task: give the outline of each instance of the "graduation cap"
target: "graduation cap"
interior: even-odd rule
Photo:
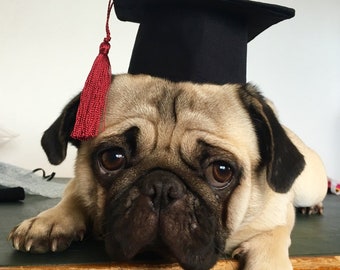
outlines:
[[[114,0],[109,0],[106,24],[106,36],[100,46],[99,53],[86,80],[81,96],[74,127],[71,136],[78,140],[85,140],[95,137],[98,133],[100,124],[106,101],[106,95],[111,83],[111,70],[108,55],[110,44],[109,18],[113,3],[118,19],[140,23],[131,58],[128,72],[132,74],[147,74],[177,82],[182,81],[189,81],[199,83],[211,83],[218,84],[246,82],[246,67],[247,43],[263,31],[272,25],[294,16],[295,10],[286,7],[253,1],[241,0]]]
[[[140,23],[129,67],[129,74],[147,74],[168,79],[174,81],[189,81],[201,83],[213,83],[217,84],[232,83],[246,83],[246,69],[247,43],[269,27],[279,22],[293,17],[296,13],[293,9],[277,5],[245,0],[115,0],[115,9],[117,16],[120,20]]]

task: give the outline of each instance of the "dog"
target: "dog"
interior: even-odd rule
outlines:
[[[91,232],[96,236],[103,239],[107,253],[114,260],[130,260],[144,252],[153,252],[165,257],[174,259],[185,269],[203,270],[212,268],[219,257],[228,254],[240,260],[239,269],[293,269],[289,257],[290,236],[295,220],[295,207],[308,207],[317,205],[320,210],[327,190],[327,179],[325,169],[318,155],[304,144],[296,135],[280,123],[270,102],[265,99],[256,87],[250,84],[234,84],[218,85],[181,82],[176,83],[146,75],[112,75],[112,82],[107,98],[105,113],[98,136],[86,141],[79,141],[70,137],[73,128],[80,99],[79,95],[69,102],[56,120],[44,133],[41,142],[50,162],[57,165],[65,159],[68,142],[79,148],[75,164],[75,176],[68,184],[61,200],[56,206],[22,222],[11,231],[9,238],[15,249],[26,252],[39,253],[64,251],[73,241],[83,240],[85,233]]]

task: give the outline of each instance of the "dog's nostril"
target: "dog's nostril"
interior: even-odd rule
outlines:
[[[141,191],[143,194],[148,196],[151,200],[155,209],[162,209],[166,208],[173,202],[183,197],[185,191],[185,187],[183,183],[179,180],[177,176],[169,172],[161,171],[154,171],[148,175],[142,180]]]
[[[176,185],[176,187],[172,186],[170,186],[167,192],[166,191],[169,200],[174,200],[179,199],[183,196],[184,192],[184,187],[181,183],[180,185]]]
[[[177,200],[182,198],[184,194],[184,185],[176,180],[174,182],[173,180],[163,184],[163,187],[161,195],[161,208],[165,208],[169,206],[172,202],[177,201]]]

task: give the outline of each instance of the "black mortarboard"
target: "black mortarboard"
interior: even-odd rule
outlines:
[[[221,84],[228,83],[246,83],[246,69],[247,43],[263,31],[272,25],[294,16],[295,11],[291,8],[259,2],[243,0],[115,0],[115,9],[117,16],[120,20],[136,22],[140,24],[130,62],[129,73],[134,74],[147,74],[168,79],[174,81],[186,81]]]

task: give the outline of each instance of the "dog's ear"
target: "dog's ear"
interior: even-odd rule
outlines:
[[[246,84],[241,87],[239,92],[240,98],[249,114],[256,132],[257,136],[261,160],[259,166],[259,170],[265,166],[267,170],[267,180],[269,185],[275,192],[284,193],[289,190],[297,177],[302,171],[305,165],[305,161],[303,156],[291,141],[271,108],[256,88],[250,84]]]
[[[67,151],[68,141],[77,147],[79,147],[81,141],[71,138],[70,135],[73,129],[79,104],[80,98],[80,93],[70,101],[65,107],[60,115],[55,121],[44,133],[41,140],[41,144],[47,156],[50,163],[54,165],[58,165],[65,159]]]

